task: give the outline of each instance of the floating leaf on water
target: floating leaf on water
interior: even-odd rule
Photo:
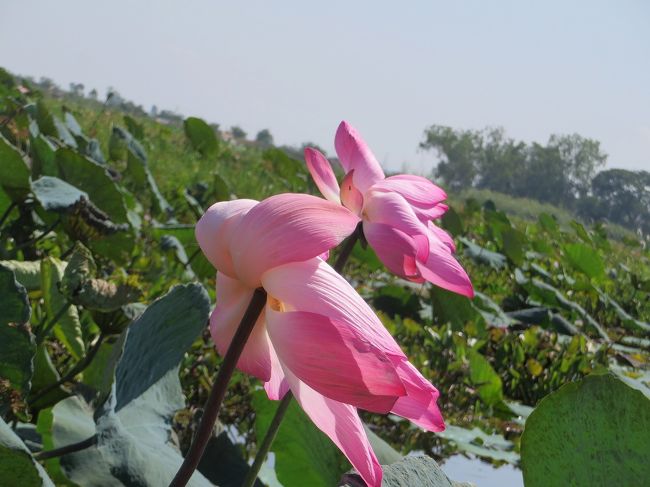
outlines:
[[[485,458],[516,464],[519,460],[519,456],[514,450],[514,445],[511,441],[507,440],[501,435],[495,433],[489,434],[476,427],[468,429],[448,424],[445,430],[436,434],[441,437],[452,442],[462,451],[476,455]]]

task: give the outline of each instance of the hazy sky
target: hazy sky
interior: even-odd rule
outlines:
[[[260,129],[269,127],[277,143],[295,145],[312,140],[332,152],[334,132],[340,120],[345,118],[360,130],[386,168],[428,172],[437,160],[435,154],[417,150],[425,128],[433,123],[473,129],[502,125],[512,138],[545,142],[551,133],[576,133],[600,140],[612,167],[650,170],[650,1],[446,1],[226,1],[144,1],[0,0],[0,64],[15,73],[49,77],[66,88],[71,80],[103,93],[113,85],[124,97],[149,108],[152,104],[228,126],[240,125],[253,136]]]

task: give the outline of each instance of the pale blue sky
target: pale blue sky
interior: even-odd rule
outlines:
[[[103,93],[111,85],[124,96],[148,108],[153,104],[229,126],[238,124],[251,134],[268,127],[279,144],[296,144],[310,139],[332,152],[334,131],[342,118],[357,126],[386,168],[428,172],[437,160],[433,153],[418,151],[424,128],[433,123],[473,129],[502,125],[513,138],[545,142],[551,133],[577,133],[600,140],[614,167],[650,170],[650,2],[644,1],[455,1],[390,2],[386,1],[160,1],[0,0],[0,65],[16,73],[50,77],[63,86],[74,80]]]

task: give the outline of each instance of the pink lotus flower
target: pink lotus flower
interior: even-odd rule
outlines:
[[[217,305],[210,318],[210,331],[219,353],[225,354],[256,287],[261,286],[267,291],[267,302],[237,364],[239,369],[262,380],[269,398],[279,401],[290,388],[301,406],[314,423],[340,448],[369,486],[381,485],[382,472],[357,413],[357,407],[380,413],[392,412],[407,418],[425,429],[441,432],[445,425],[436,403],[439,393],[410,363],[395,341],[365,302],[347,282],[319,256],[352,232],[358,221],[357,217],[339,205],[308,195],[282,194],[258,203],[249,199],[217,203],[209,209],[196,225],[196,236],[202,251],[217,269]]]
[[[441,217],[448,208],[443,202],[447,196],[443,190],[424,177],[408,175],[385,176],[377,160],[357,131],[343,120],[338,128],[335,139],[335,147],[341,164],[346,172],[340,188],[329,162],[321,152],[311,148],[305,149],[305,158],[310,172],[317,186],[325,198],[333,202],[340,203],[362,219],[364,236],[379,258],[391,272],[403,278],[416,282],[428,281],[443,288],[473,298],[473,290],[469,277],[454,257],[455,247],[453,240],[446,232],[435,225],[432,220]]]

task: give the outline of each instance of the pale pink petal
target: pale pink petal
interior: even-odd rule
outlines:
[[[407,395],[399,398],[392,410],[393,413],[408,419],[417,425],[427,430],[436,432],[445,430],[445,425],[440,411],[437,405],[437,399],[439,396],[439,391],[421,375],[419,371],[408,361],[393,359],[399,374],[407,390]]]
[[[430,241],[430,251],[428,259],[425,263],[415,262],[422,277],[428,281],[438,286],[448,290],[468,297],[473,299],[474,293],[473,288],[469,277],[465,271],[455,258],[449,251],[448,247],[441,242],[432,238]]]
[[[271,349],[271,377],[268,382],[263,383],[265,390],[269,399],[274,400],[281,400],[289,389],[289,385],[284,373],[282,366],[273,347]]]
[[[329,200],[340,204],[339,191],[339,186],[335,175],[329,162],[321,152],[315,149],[309,147],[304,149],[304,154],[307,166],[315,183],[324,197]]]
[[[268,305],[266,311],[268,332],[281,363],[300,379],[316,391],[332,399],[370,411],[380,413],[388,413],[399,396],[406,396],[406,390],[399,377],[393,364],[386,354],[363,336],[359,336],[358,331],[348,323],[314,313],[302,311],[277,311]]]
[[[285,372],[292,391],[296,399],[305,412],[318,428],[322,431],[332,440],[348,459],[369,487],[380,487],[382,479],[382,469],[375,455],[369,442],[364,428],[356,409],[352,406],[327,398],[315,391],[285,368]]]
[[[405,198],[411,204],[423,208],[428,208],[437,204],[445,200],[447,196],[444,190],[433,183],[428,179],[421,176],[402,174],[388,177],[374,184],[372,189],[378,189],[391,192],[396,192]]]
[[[443,244],[447,246],[452,253],[456,253],[456,246],[452,237],[444,230],[437,226],[432,222],[428,222],[428,226],[429,230],[433,233],[435,237],[439,239]]]
[[[236,229],[237,236],[233,240],[231,247],[232,260],[239,279],[251,287],[259,287],[261,277],[264,272],[277,266],[290,262],[303,261],[317,256],[337,245],[355,230],[359,218],[342,206],[311,195],[286,193],[274,196],[266,199],[251,209],[240,222]]]
[[[419,220],[413,209],[403,197],[396,193],[371,190],[365,194],[365,202],[363,212],[363,219],[368,222],[386,224],[391,226],[403,232],[412,237],[417,235],[428,236],[428,227]]]
[[[354,169],[353,171],[348,172],[344,178],[341,185],[341,191],[340,195],[342,204],[356,215],[361,215],[364,203],[364,199],[362,194],[355,186],[353,181]]]
[[[217,273],[217,304],[210,317],[210,332],[217,349],[222,356],[226,353],[228,348],[253,295],[254,290],[247,287],[237,280],[233,279],[222,273]],[[272,346],[264,324],[265,320],[264,311],[259,317],[237,364],[239,369],[264,381],[270,381],[272,374],[272,365],[271,360]]]
[[[326,263],[317,258],[310,261],[290,263],[270,270],[262,276],[262,284],[269,294],[283,303],[291,311],[305,311],[326,316],[332,319],[344,322],[355,329],[358,336],[362,337],[386,354],[401,357],[405,356],[393,338],[366,303],[348,282]]]
[[[449,208],[445,203],[440,203],[432,207],[425,209],[413,206],[414,211],[420,220],[425,224],[432,220],[437,219],[441,217],[446,213]]]
[[[428,238],[425,245],[417,245],[425,240],[419,239],[417,241],[403,232],[387,224],[369,222],[365,221],[363,225],[364,236],[382,263],[386,266],[389,271],[398,276],[404,278],[416,278],[419,274],[416,264],[417,257],[424,251],[425,261],[428,256]]]
[[[249,210],[259,202],[253,200],[239,199],[237,200],[220,202],[211,206],[199,220],[195,227],[195,236],[200,247],[206,257],[218,271],[222,272],[232,277],[236,277],[230,252],[230,240],[233,234],[232,230]]]
[[[341,164],[347,173],[352,170],[355,170],[354,181],[357,188],[363,193],[372,185],[385,177],[380,165],[371,151],[358,132],[349,124],[344,120],[338,127],[335,138],[335,148]]]

